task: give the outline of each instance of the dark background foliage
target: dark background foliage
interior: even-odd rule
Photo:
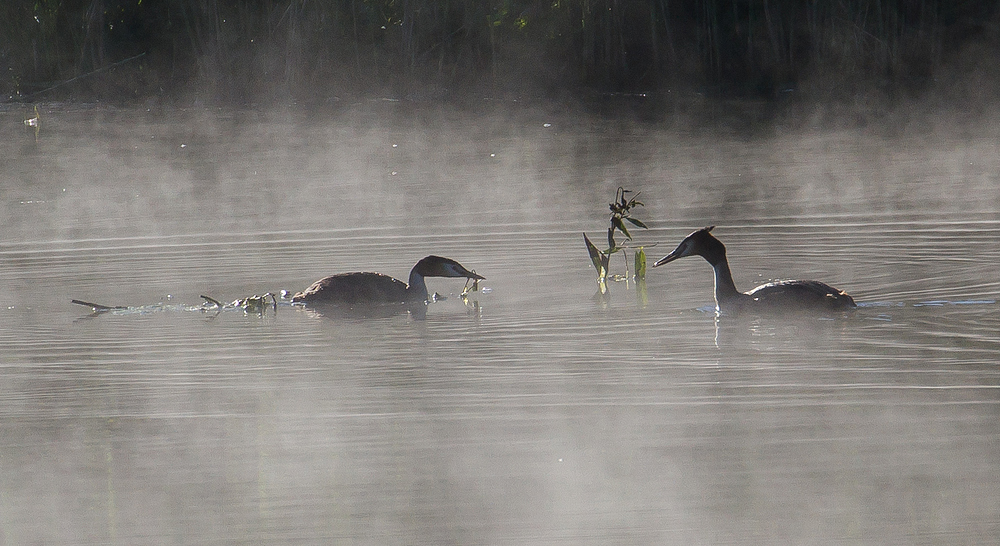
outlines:
[[[560,97],[585,93],[690,92],[709,97],[775,100],[790,92],[823,100],[845,100],[863,93],[890,99],[924,93],[942,79],[990,68],[997,42],[997,1],[975,0],[307,0],[11,0],[0,4],[0,89],[7,100],[50,100],[60,97],[130,101],[152,96],[186,98],[193,93],[212,101],[237,104],[277,100],[319,100],[352,95],[389,94],[399,97],[454,95]]]

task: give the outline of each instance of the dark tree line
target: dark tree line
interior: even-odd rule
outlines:
[[[622,92],[689,88],[710,96],[772,98],[790,89],[841,97],[872,88],[919,93],[952,58],[974,41],[996,44],[997,2],[980,0],[255,0],[11,0],[0,3],[0,88],[8,100],[36,100],[58,96],[139,99],[149,95],[181,95],[192,88],[204,91],[212,100],[241,102],[288,97],[383,93],[402,94],[446,89],[450,92],[561,94],[589,90]]]

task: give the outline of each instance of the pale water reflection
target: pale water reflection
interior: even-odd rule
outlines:
[[[1000,535],[1000,396],[1000,276],[1000,201],[994,193],[1000,158],[985,140],[924,140],[916,150],[872,137],[864,146],[838,135],[755,143],[567,121],[525,111],[469,124],[463,115],[425,117],[365,111],[349,116],[279,122],[235,112],[191,112],[185,123],[140,112],[49,112],[37,148],[6,132],[0,268],[0,483],[3,538],[8,543],[531,543],[978,544]],[[777,277],[817,278],[849,291],[862,307],[837,317],[715,317],[711,268],[701,260],[679,261],[649,272],[646,297],[618,282],[600,302],[580,232],[602,235],[607,203],[619,183],[641,190],[648,206],[636,213],[654,227],[636,237],[665,254],[691,230],[714,222],[742,290]],[[428,307],[426,317],[330,318],[285,304],[261,314],[202,310],[201,293],[224,301],[281,289],[298,290],[325,274],[365,268],[404,278],[415,260],[431,252],[454,258],[488,278],[468,302],[461,299],[462,281],[428,278],[428,289],[446,297]],[[72,298],[137,308],[93,317]],[[918,172],[929,186],[900,181]]]

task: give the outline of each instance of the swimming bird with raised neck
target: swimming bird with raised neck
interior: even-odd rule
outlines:
[[[691,256],[702,256],[715,270],[715,289],[716,309],[722,311],[738,311],[743,308],[764,309],[801,309],[842,310],[856,307],[853,298],[845,292],[818,281],[808,280],[788,280],[771,282],[757,287],[745,293],[737,290],[729,267],[724,244],[710,233],[715,226],[710,226],[691,233],[671,253],[654,263],[652,267],[658,267],[680,258]]]
[[[428,293],[424,277],[462,277],[475,280],[482,280],[486,278],[469,270],[454,260],[432,255],[421,259],[410,271],[408,284],[387,275],[368,272],[357,272],[337,274],[320,279],[304,290],[294,295],[292,301],[300,303],[316,304],[367,305],[389,303],[405,303],[422,302],[428,300]]]

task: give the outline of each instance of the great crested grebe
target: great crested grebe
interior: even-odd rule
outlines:
[[[818,281],[804,280],[789,280],[772,282],[757,287],[746,293],[738,291],[734,283],[726,256],[725,246],[709,232],[716,226],[710,226],[691,233],[671,253],[654,263],[654,268],[684,257],[697,255],[702,257],[713,266],[715,273],[715,297],[718,311],[737,311],[743,307],[756,308],[806,309],[841,310],[857,307],[853,298],[845,292]]]
[[[463,277],[480,281],[486,278],[468,270],[455,260],[432,255],[422,259],[411,269],[408,284],[389,276],[377,273],[357,272],[337,274],[323,278],[315,282],[308,288],[294,295],[292,301],[310,304],[367,304],[421,302],[427,300],[428,292],[424,281],[424,277]]]

